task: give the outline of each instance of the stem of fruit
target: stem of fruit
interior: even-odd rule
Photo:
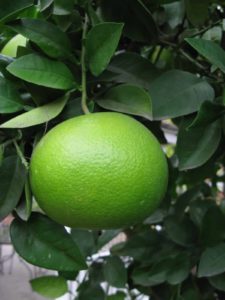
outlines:
[[[25,167],[28,171],[29,169],[29,165],[22,152],[17,142],[15,141],[17,140],[13,140],[14,145],[16,149],[17,153],[20,158],[22,163]]]
[[[89,114],[90,112],[87,105],[87,96],[86,77],[86,71],[85,58],[86,54],[85,41],[87,32],[88,24],[88,17],[86,13],[83,27],[82,42],[81,62],[82,81],[82,92],[81,105],[82,109],[85,114]]]

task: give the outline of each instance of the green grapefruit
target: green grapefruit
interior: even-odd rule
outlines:
[[[20,46],[26,46],[26,43],[27,39],[23,36],[19,34],[18,34],[12,38],[3,48],[1,52],[1,54],[6,55],[12,57],[16,57],[17,53],[17,48]]]
[[[166,159],[159,143],[152,133],[139,122],[128,116],[118,113],[105,112],[90,114],[73,118],[63,122],[48,132],[41,140],[35,149],[31,159],[30,174],[31,186],[36,200],[45,213],[51,218],[60,223],[67,226],[94,229],[120,228],[132,225],[140,222],[151,214],[157,207],[165,194],[168,178],[168,171]]]

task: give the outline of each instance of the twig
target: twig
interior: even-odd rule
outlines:
[[[22,163],[28,171],[29,169],[29,165],[22,152],[16,140],[13,140],[14,145],[16,149],[17,153],[20,158]]]
[[[90,112],[87,105],[87,96],[86,77],[86,67],[85,62],[86,50],[85,41],[87,32],[88,24],[88,17],[86,13],[83,27],[82,42],[81,62],[82,80],[82,94],[81,105],[82,109],[85,114],[89,114]]]

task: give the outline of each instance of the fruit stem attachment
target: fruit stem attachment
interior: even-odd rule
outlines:
[[[22,152],[16,140],[13,140],[14,145],[16,149],[18,155],[21,160],[22,164],[25,166],[26,170],[29,170],[29,165]]]
[[[88,17],[86,13],[85,15],[82,37],[82,46],[81,59],[81,63],[82,81],[82,92],[81,105],[82,109],[85,114],[89,114],[90,112],[87,105],[87,96],[86,77],[86,67],[85,63],[86,49],[85,42],[88,26]]]

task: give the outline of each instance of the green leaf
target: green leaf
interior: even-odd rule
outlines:
[[[209,281],[212,286],[217,289],[221,291],[224,291],[225,293],[225,274],[221,274],[221,275],[214,276],[209,278]]]
[[[194,284],[189,284],[188,288],[185,288],[185,290],[182,294],[182,298],[180,299],[185,300],[197,300],[201,299],[200,296],[199,290],[198,289],[194,282],[192,283]],[[209,298],[207,299],[209,300]]]
[[[107,282],[111,285],[118,288],[122,288],[126,286],[125,285],[127,281],[127,272],[123,262],[118,256],[107,257],[104,267],[104,275]]]
[[[0,22],[1,22],[7,19],[7,20],[12,18],[18,14],[25,9],[33,5],[34,0],[19,0],[21,1],[15,0],[11,0],[8,2],[3,0],[0,4],[1,5],[0,14]]]
[[[0,221],[4,219],[17,205],[21,196],[24,186],[26,178],[26,169],[22,163],[19,157],[15,156],[11,156],[4,158],[0,166],[0,192],[1,190],[0,199]]]
[[[189,118],[183,121],[179,129],[176,151],[179,161],[179,169],[182,170],[192,169],[200,166],[210,159],[210,158],[216,150],[219,144],[221,137],[221,125],[219,121],[217,121],[207,126],[194,129],[187,130],[188,126],[193,122],[193,118]]]
[[[215,204],[213,201],[209,200],[203,200],[199,199],[191,203],[190,204],[190,209],[189,211],[191,220],[195,223],[195,225],[201,228],[202,223],[204,215],[205,215],[209,208],[215,205]]]
[[[185,253],[181,253],[175,256],[173,252],[173,256],[161,259],[157,262],[153,263],[152,267],[140,267],[136,268],[132,274],[132,278],[136,284],[140,284],[142,286],[154,286],[162,283],[166,281],[172,285],[176,285],[182,282],[188,277],[190,269],[190,259]]]
[[[97,248],[100,249],[107,244],[117,236],[120,232],[120,230],[104,230],[100,236],[99,237],[97,243]]]
[[[224,272],[225,272],[225,246],[224,242],[219,244],[213,247],[207,248],[204,251],[201,256],[198,269],[198,277],[209,277],[220,274]]]
[[[0,128],[25,128],[33,126],[40,124],[45,123],[56,117],[63,109],[69,97],[69,93],[63,97],[55,101],[39,107],[33,109],[16,117],[15,117],[4,123],[0,125]]]
[[[201,235],[200,235],[202,243],[206,246],[212,246],[219,243],[223,241],[225,237],[225,217],[221,210],[217,206],[213,206],[208,209],[203,218],[202,222],[201,231]]]
[[[39,1],[40,5],[40,10],[41,12],[47,9],[48,7],[49,9],[49,6],[55,1],[53,0],[41,0]]]
[[[71,271],[84,269],[86,268],[86,264],[76,244],[63,226],[51,220],[45,216],[39,213],[33,213],[27,222],[25,222],[19,219],[15,219],[12,224],[10,230],[11,239],[15,249],[20,256],[28,262],[34,265],[48,269],[63,271]]]
[[[72,239],[76,242],[82,252],[82,254],[86,257],[92,255],[94,252],[95,254],[96,248],[95,241],[93,232],[89,231],[90,230],[78,229],[72,229],[71,231],[71,235]]]
[[[95,286],[102,283],[105,280],[103,272],[103,263],[101,262],[96,262],[94,260],[89,268],[89,281],[93,287],[93,285]]]
[[[142,286],[154,286],[162,283],[166,281],[166,276],[167,272],[170,267],[171,263],[170,259],[164,259],[159,262],[157,262],[150,268],[142,268],[144,267],[134,269],[133,273],[132,274],[132,278],[134,282],[135,283]]]
[[[61,62],[51,60],[36,54],[30,54],[21,57],[10,64],[7,68],[8,71],[15,76],[28,82],[47,87],[64,90],[72,89],[76,86],[73,75],[66,65]]]
[[[23,106],[22,101],[18,92],[15,88],[9,81],[2,77],[0,77],[0,113],[11,113],[19,111],[23,109]]]
[[[102,97],[96,100],[98,104],[102,107],[106,109],[117,111],[140,116],[144,117],[149,120],[153,119],[152,118],[151,101],[150,95],[143,89],[139,87],[126,84],[122,84],[112,88],[105,93]]]
[[[54,9],[53,13],[56,15],[58,15],[62,16],[71,14],[73,9],[74,4],[74,0],[54,0]]]
[[[177,27],[181,24],[183,19],[185,15],[185,11],[183,3],[183,1],[173,1],[173,3],[165,3],[165,5],[163,6],[165,13],[166,22],[168,23],[170,28],[174,30]]]
[[[51,276],[53,275],[49,276],[45,276],[37,278],[30,280],[30,283],[33,291],[34,291],[45,297],[54,299],[62,296],[66,293],[68,292],[68,288],[66,280],[62,277],[56,276]]]
[[[206,20],[208,17],[208,13],[209,1],[207,0],[202,1],[190,0],[185,0],[185,3],[187,16],[189,20],[192,24],[196,26],[203,25]]]
[[[137,85],[149,90],[150,82],[154,80],[158,77],[160,73],[158,69],[147,59],[135,53],[126,52],[117,55],[113,58],[106,71],[100,76],[99,80],[106,81],[121,83],[126,83],[134,85]]]
[[[212,87],[204,80],[200,78],[193,74],[186,72],[178,70],[171,70],[166,72],[150,84],[149,90],[152,101],[153,117],[156,120],[178,117],[179,116],[187,115],[196,111],[200,108],[201,104],[206,100],[214,100],[214,91]]]
[[[142,261],[143,257],[151,257],[152,253],[152,248],[157,246],[161,241],[159,235],[154,231],[145,230],[143,231],[137,232],[137,233],[133,235],[125,242],[123,242],[114,246],[110,249],[113,254],[115,254],[123,256],[130,256],[134,259],[138,261]]]
[[[105,300],[105,295],[103,290],[100,284],[94,284],[93,286],[92,282],[88,281],[87,281],[80,285],[78,289],[79,294],[76,300]]]
[[[171,267],[170,268],[167,273],[166,278],[168,283],[172,285],[176,285],[181,283],[182,282],[188,277],[190,270],[190,260],[188,256],[184,253],[180,253],[172,259]]]
[[[24,195],[24,199],[21,200],[23,201],[20,201],[15,210],[16,210],[17,215],[23,220],[26,221],[28,220],[31,214],[32,208],[32,194],[30,185],[29,178],[27,178],[25,184]]]
[[[196,236],[196,232],[194,224],[187,217],[183,217],[180,221],[174,214],[174,216],[170,216],[165,219],[165,229],[167,233],[169,238],[174,242],[182,246],[184,246],[188,247],[194,244],[194,243]]]
[[[55,58],[66,57],[70,57],[72,49],[71,46],[70,41],[65,33],[58,28],[58,27],[51,23],[44,20],[36,19],[23,19],[18,22],[8,27],[21,34],[30,40],[35,43],[49,56]]]
[[[223,132],[225,136],[225,117],[223,117],[222,124]]]
[[[63,277],[67,280],[69,280],[74,281],[79,273],[79,271],[58,271],[59,276]]]
[[[126,298],[126,294],[122,292],[118,292],[115,294],[113,294],[106,297],[106,300],[125,300]]]
[[[186,40],[199,54],[203,56],[212,64],[223,71],[225,74],[225,52],[219,45],[212,41],[201,39],[191,38],[187,38]]]
[[[86,40],[86,51],[89,67],[94,76],[98,76],[106,68],[110,61],[118,45],[123,28],[123,24],[115,23],[101,23],[93,27],[88,33]]]
[[[225,114],[225,106],[223,105],[217,104],[213,102],[208,101],[204,101],[206,102],[203,102],[198,113],[196,117],[193,121],[188,128],[188,129],[197,128],[201,126],[206,126],[211,123],[215,121],[223,115]]]
[[[138,0],[122,0],[124,1],[116,0],[102,0],[100,6],[101,4],[101,9],[104,19],[108,21],[122,22],[125,23],[124,32],[125,35],[133,40],[140,42],[155,43],[157,39],[157,28],[154,20],[151,13],[148,8],[144,5],[144,1]]]

